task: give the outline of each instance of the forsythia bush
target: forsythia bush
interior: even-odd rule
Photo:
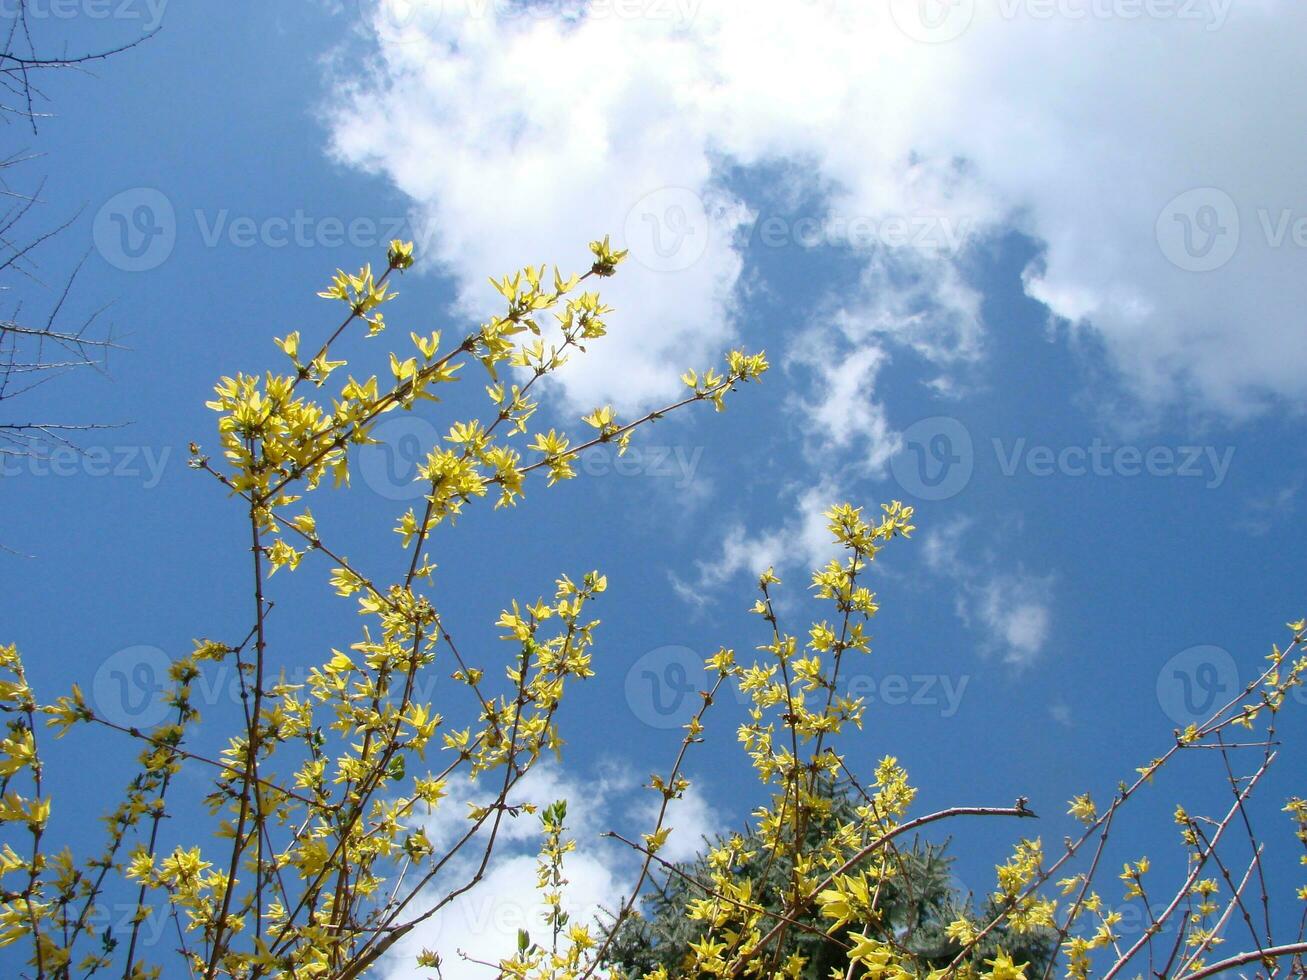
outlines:
[[[577,980],[617,973],[614,937],[639,916],[647,884],[673,875],[682,887],[689,930],[683,949],[662,950],[649,976],[812,976],[814,959],[790,933],[811,934],[840,957],[831,977],[1028,977],[1030,967],[1000,945],[1006,937],[1040,936],[1057,946],[1068,977],[1115,976],[1147,957],[1151,974],[1198,978],[1250,963],[1271,971],[1279,957],[1302,955],[1302,938],[1280,945],[1253,925],[1249,882],[1260,869],[1258,849],[1246,874],[1224,863],[1217,848],[1229,829],[1246,824],[1246,800],[1274,760],[1276,714],[1307,668],[1301,620],[1258,680],[1204,724],[1190,727],[1101,807],[1086,794],[1069,805],[1087,829],[1056,847],[1023,838],[1003,863],[983,914],[964,910],[942,928],[948,944],[928,962],[889,910],[917,851],[901,848],[919,828],[960,816],[1034,819],[1024,799],[1009,807],[963,806],[914,816],[915,788],[892,755],[867,775],[850,770],[835,743],[844,726],[861,724],[863,704],[838,693],[844,661],[869,652],[868,622],[878,608],[865,573],[884,547],[914,531],[912,508],[893,501],[873,518],[845,503],[828,511],[829,530],[846,555],[815,571],[811,586],[829,612],[801,638],[782,627],[774,601],[779,578],[765,571],[753,609],[766,629],[760,657],[741,660],[724,647],[706,661],[704,691],[669,772],[650,781],[662,804],[652,829],[618,839],[639,855],[639,877],[607,923],[574,922],[565,914],[566,803],[511,805],[508,797],[545,751],[559,748],[555,716],[569,682],[589,678],[596,625],[587,608],[607,587],[598,572],[558,579],[551,599],[512,603],[497,623],[510,652],[500,666],[470,663],[450,633],[431,588],[430,536],[482,497],[511,507],[538,470],[550,484],[573,477],[578,454],[610,442],[623,452],[636,428],[696,402],[722,407],[727,394],[768,370],[765,355],[732,351],[721,367],[685,373],[686,397],[659,411],[626,421],[604,406],[584,417],[585,439],[533,427],[535,384],[604,333],[607,309],[581,282],[613,275],[624,256],[603,240],[583,276],[531,267],[495,282],[506,309],[452,345],[412,332],[383,378],[347,376],[340,348],[357,334],[380,336],[392,279],[413,263],[412,245],[392,242],[384,272],[338,273],[321,296],[344,307],[343,321],[318,344],[293,333],[277,340],[289,370],[223,378],[216,387],[220,458],[192,446],[191,466],[222,484],[247,515],[254,601],[248,634],[236,642],[203,640],[171,666],[170,721],[146,732],[101,717],[77,687],[50,705],[37,702],[15,648],[0,648],[0,700],[8,725],[0,750],[0,945],[24,977],[352,978],[375,975],[394,945],[479,883],[490,862],[504,821],[537,812],[542,832],[539,872],[548,942],[532,942],[526,930],[488,976]],[[1222,735],[1236,725],[1262,732],[1265,746],[1251,775],[1229,772],[1234,805],[1214,818],[1175,811],[1189,869],[1166,910],[1128,947],[1113,930],[1120,916],[1094,884],[1100,856],[1121,810],[1165,766],[1194,747],[1233,751]],[[426,502],[397,516],[401,571],[382,577],[339,554],[307,505],[310,495],[348,482],[352,455],[384,415],[430,400],[474,361],[489,373],[486,416],[454,421],[420,466]],[[725,685],[737,685],[752,702],[738,737],[766,793],[751,834],[723,837],[691,874],[659,857],[670,832],[668,808],[690,786],[682,769]],[[81,858],[47,839],[54,800],[46,792],[39,742],[82,725],[112,730],[139,747],[139,771],[109,815],[103,852]],[[306,559],[327,562],[335,592],[358,603],[362,635],[290,685],[268,667],[269,577]],[[194,744],[196,680],[224,661],[236,664],[247,724],[214,753]],[[184,767],[207,776],[211,836],[165,847],[161,831]],[[495,799],[468,808],[466,833],[439,851],[422,828],[433,808],[465,805],[445,795],[456,774],[494,782]],[[458,729],[418,695],[432,670],[453,677],[448,699],[467,698],[478,720]],[[91,929],[98,902],[126,888],[138,908],[126,936]],[[178,950],[167,962],[148,962],[140,924],[160,911],[176,923]],[[1237,956],[1215,956],[1226,923],[1236,911],[1252,926],[1253,949]],[[1142,856],[1121,874],[1125,900],[1152,896]],[[475,874],[450,881],[450,860],[461,851],[477,854]],[[1286,808],[1307,843],[1307,803],[1294,799]],[[440,958],[428,950],[407,968],[437,976]],[[832,784],[853,793],[851,806],[833,811]]]

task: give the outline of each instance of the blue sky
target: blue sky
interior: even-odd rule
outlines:
[[[542,261],[582,270],[590,240],[608,233],[634,253],[609,290],[611,335],[547,391],[546,416],[575,429],[580,410],[613,401],[624,414],[672,400],[682,369],[707,367],[731,344],[769,351],[773,372],[735,396],[726,414],[684,413],[639,433],[628,469],[596,459],[574,483],[535,492],[514,512],[475,509],[437,541],[437,603],[486,665],[503,656],[491,624],[506,602],[549,592],[556,574],[607,573],[596,680],[578,689],[562,720],[570,748],[549,787],[587,796],[602,777],[616,801],[579,820],[636,830],[639,807],[622,787],[670,764],[677,738],[679,665],[728,645],[743,653],[765,638],[747,610],[758,570],[778,566],[791,630],[806,633],[805,569],[823,554],[816,516],[833,501],[915,503],[920,531],[879,558],[874,653],[853,680],[870,703],[866,728],[844,744],[857,767],[897,754],[921,788],[921,811],[952,803],[1003,805],[1028,795],[1048,843],[1072,831],[1064,801],[1086,789],[1105,799],[1215,687],[1251,680],[1286,620],[1302,615],[1303,402],[1304,118],[1282,95],[1302,80],[1292,40],[1307,15],[1290,2],[1204,3],[1188,16],[1128,17],[1116,6],[978,4],[967,21],[916,22],[903,4],[873,14],[846,4],[595,6],[588,15],[491,3],[359,5],[348,3],[163,5],[159,35],[83,77],[63,75],[46,88],[54,114],[34,137],[11,123],[8,148],[39,151],[45,216],[80,216],[40,259],[51,283],[90,252],[71,302],[78,312],[101,306],[129,350],[112,354],[107,375],[71,375],[13,403],[11,417],[124,423],[80,440],[96,457],[5,463],[2,574],[14,599],[0,640],[18,642],[45,697],[77,681],[130,716],[139,699],[122,689],[197,636],[241,637],[249,624],[240,512],[186,462],[188,442],[216,443],[205,400],[217,376],[276,366],[275,334],[323,335],[336,313],[315,295],[336,268],[381,261],[389,237],[417,238],[420,257],[386,316],[398,329],[459,335],[495,307],[484,277]],[[336,502],[314,505],[339,550],[379,571],[402,559],[388,528],[407,505],[413,448],[479,401],[471,384],[449,402],[394,423]],[[271,656],[293,673],[355,638],[355,612],[325,590],[325,564],[276,577]],[[687,833],[736,825],[759,800],[732,737],[741,709],[729,698],[689,766],[698,790],[681,823]],[[1183,859],[1165,814],[1224,796],[1209,765],[1192,764],[1142,800],[1126,848],[1174,871]],[[83,733],[59,746],[82,787],[108,792],[126,777],[129,746]],[[960,881],[985,891],[1017,830],[969,824],[954,829]],[[110,17],[46,18],[50,33],[93,48],[136,37],[159,12],[139,2]],[[1285,759],[1264,790],[1268,814],[1301,787],[1301,717],[1284,722]],[[582,853],[585,886],[602,893],[624,858],[595,842]],[[1285,860],[1272,876],[1287,921],[1298,880]],[[1270,845],[1292,854],[1289,824],[1278,815],[1261,820]],[[217,694],[206,734],[234,705]],[[49,294],[24,284],[32,308]]]

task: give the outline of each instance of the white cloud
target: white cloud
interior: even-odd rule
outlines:
[[[1064,702],[1059,700],[1050,705],[1049,710],[1050,717],[1057,723],[1064,727],[1073,727],[1073,716],[1072,709]]]
[[[741,523],[734,524],[724,534],[720,554],[696,563],[695,575],[688,581],[672,573],[671,580],[674,591],[685,601],[701,606],[710,601],[709,593],[742,574],[756,576],[770,567],[781,573],[797,570],[803,572],[819,567],[841,552],[827,528],[826,509],[842,500],[837,487],[828,481],[797,492],[790,518],[777,527],[752,533]]]
[[[923,534],[922,555],[927,567],[936,572],[955,577],[963,573],[966,567],[959,558],[959,552],[962,536],[970,528],[970,522],[964,518],[957,518]]]
[[[1043,654],[1050,638],[1052,622],[1052,577],[1034,575],[1019,567],[1014,570],[1001,569],[994,557],[984,552],[961,555],[962,541],[970,526],[967,520],[957,520],[925,534],[923,556],[927,567],[948,581],[956,591],[956,611],[965,624],[979,629],[983,637],[982,652],[998,655],[1004,662],[1016,667],[1030,666]]]
[[[888,460],[901,447],[901,438],[889,425],[884,405],[874,397],[875,380],[890,357],[882,347],[871,344],[841,355],[832,344],[822,342],[816,331],[808,331],[796,346],[789,363],[811,370],[814,379],[809,387],[817,393],[814,399],[794,398],[792,402],[806,422],[809,456],[828,463],[832,455],[857,449],[857,468],[867,474],[879,474]]]
[[[1278,523],[1293,514],[1296,504],[1296,499],[1302,489],[1303,478],[1300,476],[1290,479],[1286,485],[1274,490],[1251,497],[1245,501],[1236,520],[1236,526],[1254,536],[1263,536],[1270,532]]]
[[[722,829],[721,820],[695,784],[680,798],[670,802],[664,824],[673,828],[659,854],[665,860],[677,863],[687,861],[705,850],[705,841],[711,841]],[[637,820],[641,826],[651,828],[655,825],[660,799],[647,795],[644,806],[636,808]]]
[[[639,30],[621,18],[596,18],[568,27],[556,20],[510,14],[502,3],[479,16],[480,3],[413,4],[426,10],[398,40],[382,30],[379,73],[350,81],[349,106],[333,127],[333,146],[340,158],[386,174],[417,203],[421,227],[433,229],[435,256],[455,278],[463,308],[474,317],[496,308],[485,276],[543,262],[588,269],[587,241],[611,232],[619,243],[637,245],[637,256],[601,289],[606,301],[617,308],[609,340],[593,345],[562,374],[569,398],[582,406],[610,400],[624,409],[647,405],[675,391],[680,370],[716,364],[730,334],[731,297],[743,262],[732,244],[735,228],[748,216],[741,204],[716,187],[705,117],[691,105],[702,76],[695,49],[656,21]],[[649,220],[670,215],[665,228]]]
[[[397,943],[386,965],[389,980],[407,980],[420,975],[412,965],[423,948],[438,952],[442,961],[441,975],[449,980],[482,980],[492,973],[483,963],[496,964],[516,951],[518,930],[525,929],[533,941],[548,946],[548,928],[545,923],[545,908],[535,887],[536,860],[532,855],[520,854],[496,861],[482,880],[473,888]],[[591,922],[604,909],[611,909],[629,875],[620,878],[590,850],[569,854],[564,868],[568,881],[563,900],[564,910],[577,922]]]
[[[1050,583],[1048,579],[1017,573],[997,576],[975,587],[976,593],[972,606],[991,636],[991,645],[999,649],[1005,662],[1018,666],[1030,665],[1041,654],[1049,638],[1051,623],[1051,612],[1048,602]]]
[[[989,234],[1016,227],[1046,245],[1041,263],[1026,272],[1026,290],[1056,313],[1098,334],[1135,393],[1154,403],[1182,399],[1234,414],[1251,411],[1272,394],[1302,401],[1307,334],[1298,327],[1307,289],[1291,222],[1307,213],[1296,166],[1307,146],[1303,111],[1292,98],[1307,10],[1298,0],[1210,0],[1153,7],[1068,0],[1051,5],[1015,0],[976,0],[968,29],[946,43],[921,43],[911,3],[704,0],[583,5],[472,0],[384,0],[379,62],[342,79],[343,107],[331,115],[334,149],[341,159],[389,175],[437,232],[435,248],[469,311],[489,308],[484,276],[526,262],[577,259],[584,239],[610,230],[640,257],[606,290],[615,304],[614,334],[564,380],[573,401],[647,405],[673,391],[678,370],[711,358],[732,336],[742,257],[733,233],[751,216],[719,180],[728,166],[786,165],[826,192],[826,215],[838,218],[865,263],[860,287],[846,291],[834,322],[871,344],[892,337],[945,364],[983,349],[979,297],[963,281],[950,237],[984,242]],[[1220,269],[1191,272],[1231,243],[1237,214],[1240,240]],[[1190,199],[1182,215],[1166,210],[1180,193],[1206,186],[1220,193]],[[1194,253],[1182,253],[1187,221]],[[906,245],[894,220],[908,222]]]
[[[385,976],[392,980],[404,980],[415,975],[412,964],[422,948],[441,954],[445,980],[483,980],[487,968],[473,961],[496,963],[514,951],[519,928],[528,930],[534,942],[545,942],[544,906],[535,887],[540,828],[538,817],[524,813],[501,823],[494,854],[482,880],[402,940],[387,959]],[[632,839],[653,829],[659,797],[637,786],[625,771],[614,767],[580,776],[550,762],[538,763],[517,785],[509,798],[510,803],[532,802],[543,806],[559,799],[567,799],[566,835],[576,841],[576,848],[564,859],[564,908],[576,923],[592,923],[603,913],[612,912],[634,883],[638,870],[637,853],[599,835],[613,829]],[[665,824],[673,828],[662,854],[668,860],[683,861],[702,851],[702,841],[719,831],[717,814],[694,784],[681,799],[670,802]],[[486,804],[496,797],[501,777],[478,784],[461,778],[450,781],[447,796],[431,815],[418,815],[438,853],[443,853],[468,830],[466,801]],[[432,898],[472,878],[486,840],[484,832],[451,861],[438,880],[444,885]]]

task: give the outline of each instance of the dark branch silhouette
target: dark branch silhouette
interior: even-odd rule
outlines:
[[[81,254],[70,268],[57,246],[61,235],[81,216],[82,210],[52,221],[43,215],[45,177],[35,177],[25,185],[21,183],[42,153],[23,149],[0,156],[0,463],[7,457],[39,455],[53,446],[76,446],[75,435],[114,425],[70,419],[34,419],[15,414],[14,401],[69,372],[87,369],[106,374],[109,352],[122,349],[111,326],[101,323],[107,305],[80,316],[69,315],[69,300],[88,253]],[[23,125],[38,137],[40,121],[51,116],[42,82],[58,71],[86,72],[89,65],[130,50],[152,37],[158,28],[128,42],[88,51],[70,51],[66,39],[38,36],[38,25],[26,0],[21,0],[4,14],[3,38],[0,42],[0,123]],[[49,277],[42,273],[43,259],[62,271]]]

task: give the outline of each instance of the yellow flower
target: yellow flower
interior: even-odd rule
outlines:
[[[991,969],[984,975],[990,980],[1025,980],[1027,964],[1016,965],[1009,955],[1000,951],[996,958],[984,961]]]
[[[1070,803],[1069,814],[1086,824],[1092,824],[1097,818],[1096,806],[1088,794],[1083,794],[1074,798]]]

